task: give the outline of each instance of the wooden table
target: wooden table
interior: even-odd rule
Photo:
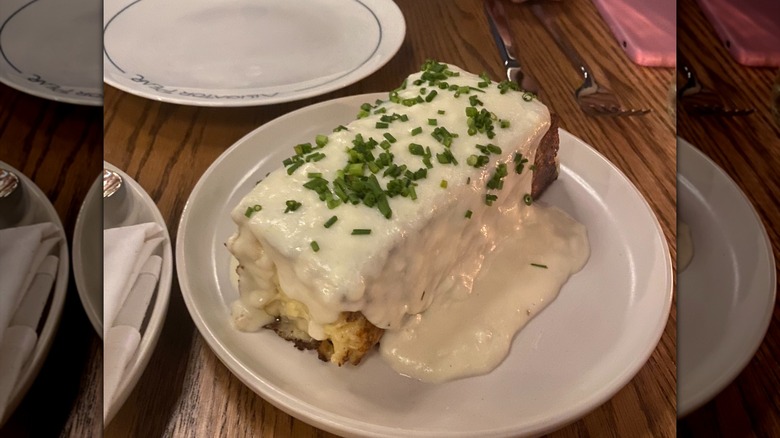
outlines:
[[[173,105],[151,101],[107,87],[105,103],[105,158],[135,178],[155,200],[175,237],[182,210],[192,189],[207,167],[234,142],[260,125],[293,110],[332,98],[395,89],[406,75],[416,72],[427,57],[450,62],[474,72],[486,71],[495,79],[504,74],[480,1],[433,1],[397,0],[407,20],[407,35],[402,48],[388,64],[367,78],[341,90],[302,101],[262,107],[214,109]],[[668,110],[668,92],[674,80],[674,69],[643,68],[630,63],[590,1],[579,0],[553,6],[559,11],[562,25],[584,56],[615,77],[613,87],[628,105],[650,107],[654,112],[641,118],[597,119],[584,115],[572,97],[580,79],[557,46],[528,10],[519,5],[506,4],[524,65],[537,76],[548,97],[548,104],[560,116],[562,127],[595,147],[620,168],[648,199],[661,223],[673,254],[675,250],[675,126]],[[299,437],[330,436],[274,408],[235,378],[218,360],[195,328],[183,302],[178,283],[174,280],[168,317],[152,359],[134,391],[106,431],[106,437],[135,436],[232,436]],[[638,375],[609,401],[581,420],[552,435],[561,436],[604,436],[613,431],[623,436],[675,436],[675,314],[673,310],[659,345]]]
[[[681,108],[678,113],[677,134],[705,153],[727,172],[747,195],[757,210],[771,239],[776,260],[780,260],[780,163],[780,126],[772,120],[770,109],[770,93],[772,81],[780,73],[779,69],[745,67],[734,61],[701,11],[693,0],[679,0],[678,5],[678,48],[686,55],[708,87],[720,82],[724,84],[724,94],[739,106],[755,108],[757,112],[745,117],[692,116]],[[776,305],[771,323],[763,343],[752,360],[738,377],[710,402],[687,416],[677,424],[681,436],[780,436],[780,308]]]
[[[62,220],[71,251],[73,231],[80,207],[89,188],[102,169],[102,108],[57,103],[23,94],[0,83],[0,160],[9,164],[30,178],[50,199]],[[80,301],[71,270],[66,299],[59,327],[50,351],[36,380],[19,406],[0,432],[0,436],[99,436],[102,426],[102,342],[89,321]]]

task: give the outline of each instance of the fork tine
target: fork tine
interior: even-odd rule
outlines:
[[[591,105],[589,109],[585,111],[594,116],[601,116],[605,117],[614,116],[640,116],[648,113],[651,111],[648,109],[624,109],[617,107],[606,107],[602,106],[600,107]]]
[[[715,106],[701,106],[695,105],[689,107],[692,113],[692,114],[705,116],[709,115],[718,116],[743,116],[752,114],[755,110],[751,109],[739,108],[733,109]]]

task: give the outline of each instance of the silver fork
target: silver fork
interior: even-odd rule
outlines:
[[[523,71],[515,51],[513,39],[510,31],[503,5],[500,0],[485,0],[484,6],[493,37],[498,48],[506,69],[507,79],[516,82],[522,89],[530,92],[538,96],[540,95],[541,88],[537,80],[530,75]]]
[[[572,45],[564,35],[554,18],[549,15],[541,4],[537,2],[529,2],[531,10],[555,40],[572,64],[583,76],[583,82],[575,92],[576,99],[581,109],[587,114],[593,116],[639,116],[649,113],[650,109],[627,109],[622,107],[614,93],[597,83],[592,74],[592,70],[577,52]]]
[[[682,54],[678,52],[678,67],[682,72],[687,82],[678,90],[678,101],[693,114],[700,115],[713,115],[734,116],[747,115],[753,113],[755,109],[745,108],[732,108],[726,103],[725,99],[713,90],[702,85],[699,81],[697,76],[690,63]]]

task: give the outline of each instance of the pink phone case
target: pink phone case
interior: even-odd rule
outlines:
[[[757,67],[780,66],[780,3],[776,0],[698,0],[699,5],[730,53],[737,62],[744,65]]]
[[[674,67],[676,63],[676,0],[593,0],[602,17],[607,23],[613,34],[633,62],[642,66],[663,67]]]

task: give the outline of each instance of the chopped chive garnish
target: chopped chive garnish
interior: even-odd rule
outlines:
[[[397,141],[395,137],[392,134],[388,133],[384,133],[383,136],[385,138],[391,143],[395,143]]]
[[[315,141],[315,142],[320,148],[324,146],[328,143],[329,140],[327,136],[321,134],[316,136]]]
[[[501,120],[499,121],[500,127],[505,129],[509,127],[510,125],[510,121],[508,120]]]
[[[422,133],[422,129],[421,127],[417,127],[411,130],[411,135],[414,136],[419,134]]]
[[[435,90],[431,90],[431,92],[426,96],[425,100],[426,102],[430,102],[436,97],[437,93],[437,91]]]
[[[326,157],[326,155],[320,152],[316,152],[306,156],[305,161],[307,162],[312,161],[316,162]]]
[[[529,265],[540,268],[548,269],[548,266],[543,264],[532,263]]]
[[[309,172],[308,174],[307,172],[307,177],[310,178],[320,178],[322,177],[322,173],[316,172]]]
[[[354,235],[367,235],[371,234],[371,229],[353,229],[351,234]]]
[[[487,144],[486,147],[488,151],[494,154],[500,154],[502,153],[502,149],[501,148],[497,146],[492,144]]]
[[[524,169],[524,165],[528,162],[528,159],[524,158],[522,154],[518,152],[516,152],[513,160],[515,164],[515,170],[517,174],[521,174]]]
[[[414,143],[410,143],[409,146],[409,150],[412,155],[420,156],[424,156],[425,155],[425,151],[422,145]]]
[[[326,228],[330,228],[338,219],[338,217],[334,215],[324,223],[324,227]]]
[[[485,198],[485,202],[488,206],[492,206],[492,203],[497,200],[497,195],[489,194],[487,194]]]
[[[444,188],[446,189],[448,185],[448,184],[447,180],[442,180],[440,184],[441,189],[442,188]]]
[[[314,252],[318,252],[320,248],[317,242],[316,241],[312,241],[310,244],[310,245]]]
[[[284,212],[285,213],[287,213],[293,211],[293,212],[297,210],[302,204],[301,203],[294,200],[287,200],[285,204],[286,204],[286,208]]]
[[[399,119],[403,122],[409,121],[408,120],[408,116],[405,114],[403,114],[399,116]]]
[[[470,219],[472,216],[472,212],[471,210],[467,210],[465,214],[465,218],[466,218]]]
[[[376,122],[375,127],[375,128],[380,129],[384,129],[389,127],[388,123],[384,122]]]
[[[287,174],[290,175],[301,166],[305,163],[303,161],[300,161],[293,163],[291,166],[287,168]]]
[[[437,119],[428,119],[428,125],[433,126],[437,126]]]
[[[313,149],[311,143],[302,143],[304,144],[299,144],[294,147],[294,149],[296,153],[296,155],[303,155],[312,151]]]
[[[529,206],[533,203],[533,199],[531,195],[529,194],[525,194],[523,198],[524,203]]]
[[[437,111],[438,114],[443,115],[445,114],[445,110],[441,110],[441,109]]]
[[[337,132],[349,129],[342,125],[340,125],[332,130],[334,131],[332,132]]]
[[[262,206],[256,204],[253,206],[247,207],[245,214],[246,217],[251,217],[251,216],[253,213],[261,211],[262,207]]]
[[[535,98],[536,96],[532,93],[527,91],[523,93],[522,98],[525,101],[529,102]]]

